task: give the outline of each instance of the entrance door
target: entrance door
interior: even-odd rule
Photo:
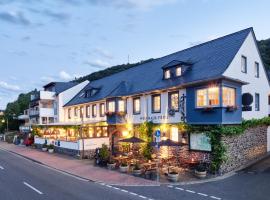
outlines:
[[[268,126],[267,131],[267,152],[270,152],[270,126]]]

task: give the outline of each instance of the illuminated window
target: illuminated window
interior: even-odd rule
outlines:
[[[159,95],[153,95],[152,98],[152,112],[155,113],[159,113],[161,110],[161,96]]]
[[[118,111],[121,112],[125,112],[125,101],[123,100],[119,100],[118,103]]]
[[[96,117],[97,115],[97,106],[96,105],[92,105],[92,117]]]
[[[134,98],[133,101],[133,113],[136,114],[140,114],[141,110],[140,109],[140,97],[136,98]]]
[[[177,111],[179,110],[179,93],[177,92],[172,92],[174,93],[169,93],[169,109],[171,109]]]
[[[241,70],[243,73],[247,73],[247,58],[244,56],[242,56],[241,59]]]
[[[106,104],[102,103],[100,105],[100,117],[103,117],[105,114],[105,105]]]
[[[176,76],[181,76],[182,74],[182,68],[181,67],[177,67],[176,70]]]
[[[115,112],[115,101],[109,101],[108,104],[108,111],[111,112]]]
[[[102,135],[102,131],[101,127],[96,127],[96,137],[101,137]]]
[[[196,98],[197,102],[196,103],[197,107],[218,106],[219,104],[219,88],[217,87],[209,87],[211,88],[199,89],[197,90],[196,94]]]
[[[257,62],[255,62],[255,77],[258,78],[259,78],[259,63]]]
[[[94,128],[93,127],[89,127],[88,132],[89,137],[92,138],[94,137]]]
[[[108,132],[107,127],[102,127],[103,131],[103,137],[108,137]]]
[[[171,75],[170,72],[170,70],[168,69],[164,71],[164,77],[165,79],[169,79]]]
[[[222,102],[223,106],[235,106],[236,96],[236,92],[234,88],[224,87],[222,89]]]
[[[171,127],[171,140],[176,142],[180,141],[179,140],[178,128],[176,127]]]

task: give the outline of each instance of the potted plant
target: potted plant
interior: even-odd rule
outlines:
[[[199,178],[205,178],[207,174],[206,164],[204,163],[200,163],[200,164],[196,166],[195,172],[195,176]]]
[[[55,145],[52,144],[48,145],[48,151],[49,153],[53,153],[54,151],[54,146]]]
[[[110,153],[107,145],[106,144],[102,144],[102,146],[99,153],[100,157],[100,160],[99,165],[102,166],[107,166],[107,165],[109,159]]]
[[[133,175],[138,176],[142,175],[141,174],[141,169],[138,163],[136,163],[133,169]]]
[[[172,172],[168,172],[168,180],[172,182],[177,182],[179,178],[179,173],[175,171],[170,171]]]
[[[125,173],[129,172],[128,171],[128,164],[126,162],[122,162],[124,163],[121,163],[120,167],[119,165],[120,172]]]
[[[42,146],[42,151],[45,151],[43,152],[47,151],[47,144],[45,142]]]
[[[107,164],[108,169],[112,170],[115,169],[116,165],[116,162],[114,160],[110,158]]]

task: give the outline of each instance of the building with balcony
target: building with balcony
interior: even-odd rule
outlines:
[[[35,91],[31,96],[29,108],[29,114],[30,124],[35,124],[40,125],[58,123],[62,113],[61,112],[63,104],[67,102],[89,82],[87,81],[79,84],[75,82],[52,82],[44,86],[44,90],[39,91]]]
[[[57,130],[52,127],[42,131],[47,135],[54,135],[54,140],[60,140],[71,141],[80,138],[94,139],[99,138],[109,138],[113,149],[118,140],[129,135],[139,135],[137,127],[144,122],[150,121],[159,126],[163,138],[187,144],[191,137],[186,132],[179,129],[179,123],[183,123],[199,125],[239,124],[244,119],[260,118],[268,116],[269,81],[258,49],[254,32],[252,27],[166,56],[165,56],[89,83],[69,101],[63,105],[60,120],[64,126]]]

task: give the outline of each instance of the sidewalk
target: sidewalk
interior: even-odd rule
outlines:
[[[116,171],[111,171],[98,167],[93,166],[89,160],[79,160],[68,156],[57,154],[50,154],[46,152],[42,152],[39,150],[26,147],[22,146],[17,146],[13,144],[9,144],[4,142],[0,142],[0,148],[4,149],[11,152],[18,154],[22,156],[38,162],[61,171],[67,172],[67,173],[75,175],[82,178],[97,182],[103,182],[107,184],[127,186],[153,186],[158,184],[153,181],[147,180],[142,178],[138,178],[130,175],[120,173]]]

